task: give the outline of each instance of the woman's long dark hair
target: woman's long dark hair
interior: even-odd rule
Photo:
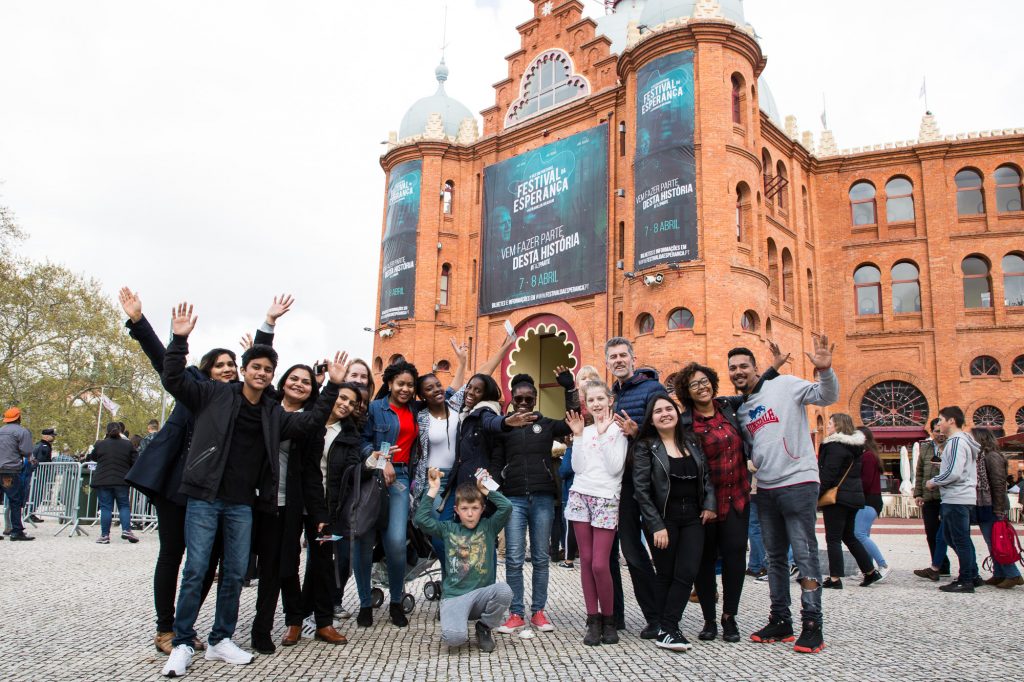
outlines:
[[[106,427],[106,438],[113,439],[120,439],[122,431],[120,423],[116,422],[109,422]]]
[[[685,454],[684,444],[689,440],[689,435],[693,431],[683,423],[679,407],[667,394],[659,393],[654,395],[649,399],[646,407],[642,425],[638,433],[637,439],[655,439],[660,440],[661,436],[653,422],[653,411],[658,400],[664,400],[671,404],[676,411],[677,417],[677,423],[675,429],[675,439],[677,447]]]
[[[222,348],[214,348],[203,355],[198,366],[199,370],[209,379],[213,367],[217,360],[221,355],[226,354],[230,356],[233,362],[237,363],[237,358],[235,353],[230,350]]]
[[[277,391],[279,400],[283,403],[284,395],[284,385],[291,373],[297,369],[305,370],[309,375],[311,383],[311,391],[309,396],[303,404],[301,409],[310,409],[315,403],[319,396],[319,389],[316,379],[316,375],[313,369],[307,365],[303,364],[295,364],[287,369],[283,374],[277,385]]]
[[[390,389],[389,384],[398,376],[402,374],[407,373],[412,376],[414,387],[417,383],[418,379],[418,369],[412,364],[404,360],[392,364],[385,368],[382,375],[382,384],[374,399],[380,399],[390,396]]]
[[[875,459],[880,471],[884,472],[884,466],[879,454],[879,447],[870,429],[864,426],[860,426],[855,429],[865,436],[865,440],[864,451],[869,452]]]

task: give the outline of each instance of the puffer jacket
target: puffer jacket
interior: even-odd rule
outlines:
[[[640,508],[645,525],[653,533],[664,529],[671,484],[669,456],[660,437],[641,439],[635,442],[633,448],[633,464],[632,477],[634,485],[634,496]],[[702,510],[717,512],[717,501],[708,466],[697,436],[691,432],[686,432],[683,446],[688,454],[693,457],[698,466],[699,475],[703,485],[698,487],[701,496],[699,502]]]
[[[866,441],[865,436],[856,430],[853,434],[835,433],[825,438],[819,450],[818,460],[820,484],[819,496],[828,490],[838,485],[836,504],[858,510],[865,506],[865,497],[861,475],[863,448]]]
[[[653,395],[663,395],[668,396],[667,390],[659,381],[657,372],[653,369],[643,368],[637,370],[632,377],[623,382],[615,382],[612,388],[615,398],[614,412],[618,414],[625,410],[629,417],[641,427],[648,403]]]
[[[541,416],[533,424],[505,431],[497,435],[489,469],[490,474],[502,488],[505,497],[522,496],[533,494],[550,494],[557,500],[561,498],[557,475],[558,462],[552,455],[552,447],[555,440],[571,434],[571,430],[565,422]]]
[[[97,462],[97,467],[91,476],[91,487],[120,486],[126,485],[125,477],[138,455],[130,441],[120,437],[112,438],[108,437],[96,442],[86,460]]]
[[[916,468],[914,489],[913,494],[915,498],[921,498],[926,502],[940,503],[940,493],[938,489],[927,489],[926,482],[937,475],[940,470],[941,452],[936,452],[935,442],[931,439],[919,443],[919,457]],[[932,461],[933,456],[936,461]]]
[[[512,428],[504,425],[504,419],[499,414],[501,407],[496,401],[484,401],[475,405],[471,411],[460,414],[460,422],[456,447],[456,462],[446,480],[444,495],[453,490],[463,483],[474,480],[474,473],[480,467],[492,472],[491,461],[496,435]]]

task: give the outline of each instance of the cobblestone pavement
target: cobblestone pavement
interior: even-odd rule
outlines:
[[[586,647],[582,643],[583,603],[578,571],[552,566],[548,613],[558,630],[528,640],[498,634],[498,649],[491,655],[464,648],[450,653],[438,642],[437,603],[423,601],[420,585],[412,586],[418,602],[407,630],[394,628],[380,609],[374,627],[360,630],[352,619],[339,621],[338,628],[350,638],[347,646],[333,647],[307,639],[272,656],[258,656],[254,664],[242,668],[196,658],[187,678],[198,680],[670,680],[975,680],[1005,678],[1020,669],[1021,633],[1024,622],[1024,588],[1002,590],[985,586],[973,595],[950,595],[937,591],[936,584],[914,577],[910,570],[928,564],[925,536],[882,534],[876,540],[897,572],[885,582],[863,590],[851,579],[844,590],[824,593],[826,649],[818,655],[800,655],[783,644],[759,645],[745,638],[764,623],[768,608],[767,585],[747,578],[738,620],[745,640],[737,644],[696,642],[701,620],[698,606],[688,606],[683,631],[695,644],[689,653],[669,653],[638,637],[642,616],[627,592],[627,631],[617,646]],[[157,680],[165,658],[152,647],[153,625],[151,578],[158,543],[154,532],[133,546],[116,539],[108,546],[95,544],[95,528],[87,538],[52,537],[53,522],[38,526],[34,543],[1,542],[0,649],[4,680]],[[247,648],[256,589],[244,589],[236,642]],[[212,597],[199,616],[198,631],[208,633],[213,616]],[[355,608],[354,585],[350,582],[345,606]],[[976,538],[980,558],[988,555],[980,538]],[[279,639],[283,629],[280,617],[274,638]]]

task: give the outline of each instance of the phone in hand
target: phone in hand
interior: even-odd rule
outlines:
[[[499,489],[499,485],[491,477],[488,471],[483,468],[478,468],[474,474],[475,478],[482,483],[487,490],[493,492]]]
[[[314,373],[317,375],[325,374],[328,368],[328,364],[325,362],[319,363],[313,365]]]
[[[504,328],[509,336],[514,336],[515,332],[514,328],[510,321],[506,319],[504,322]]]
[[[389,457],[392,445],[388,442],[385,441],[380,444],[380,451],[382,455],[377,461],[376,468],[383,470],[390,460]]]

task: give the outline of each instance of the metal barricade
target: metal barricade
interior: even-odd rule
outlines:
[[[81,487],[81,476],[82,464],[75,462],[51,462],[38,464],[33,474],[30,491],[23,513],[26,518],[31,515],[43,518],[52,518],[61,524],[54,536],[68,530],[70,537],[86,533],[79,525],[79,502]]]
[[[129,494],[131,513],[131,522],[141,524],[141,532],[149,532],[157,528],[158,523],[155,506],[150,501],[144,494],[134,488],[130,488]]]
[[[82,482],[79,509],[79,519],[81,523],[95,526],[100,523],[100,511],[98,496],[95,489],[91,484],[92,475],[96,468],[87,465],[82,465]],[[144,494],[129,486],[129,506],[132,525],[137,524],[142,532],[148,532],[157,528],[157,517],[155,507]],[[112,526],[119,522],[118,506],[115,500],[112,512]]]

